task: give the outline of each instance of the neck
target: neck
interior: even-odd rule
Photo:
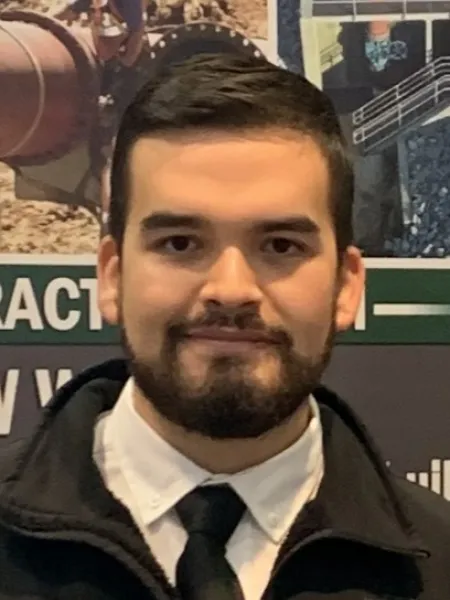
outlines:
[[[262,463],[284,451],[299,439],[307,428],[311,417],[311,409],[309,403],[303,403],[293,416],[289,420],[258,438],[243,439],[214,440],[197,433],[187,431],[163,418],[146,399],[135,389],[133,399],[135,408],[138,413],[151,428],[172,447],[202,468],[213,474],[233,474],[247,469]]]

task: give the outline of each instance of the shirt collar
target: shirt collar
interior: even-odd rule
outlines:
[[[228,481],[244,501],[259,525],[275,543],[279,543],[287,533],[301,509],[317,492],[323,473],[323,460],[322,437],[319,408],[314,398],[310,397],[309,401],[312,411],[312,417],[304,434],[293,444],[284,451],[261,464],[239,473],[230,476]]]
[[[233,475],[214,475],[198,466],[163,440],[135,411],[132,400],[133,381],[129,378],[111,414],[108,425],[122,471],[145,524],[149,525],[173,508],[181,498],[198,486],[220,483],[227,483],[238,493],[259,525],[275,543],[279,543],[286,534],[302,507],[316,491],[322,475],[323,466],[322,445],[322,435],[319,410],[316,401],[311,396],[312,417],[305,433],[289,448],[264,463]]]
[[[111,441],[114,445],[122,473],[139,508],[141,518],[146,525],[151,524],[175,506],[179,500],[196,487],[201,485],[209,478],[209,473],[191,461],[161,438],[142,418],[135,410],[132,399],[133,381],[130,377],[125,385],[113,410],[108,424]]]

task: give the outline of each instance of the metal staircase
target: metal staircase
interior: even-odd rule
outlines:
[[[392,88],[381,94],[352,113],[353,145],[359,153],[365,155],[378,151],[396,139],[401,132],[427,117],[436,113],[438,109],[450,103],[450,57],[441,57],[430,63]]]

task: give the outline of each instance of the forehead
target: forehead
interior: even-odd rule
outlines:
[[[291,135],[268,131],[243,135],[218,132],[205,132],[192,135],[174,135],[162,137],[148,137],[139,139],[132,149],[129,164],[130,218],[141,218],[155,211],[167,210],[199,214],[213,222],[229,221],[241,223],[257,219],[276,218],[285,214],[303,214],[320,221],[329,218],[329,172],[327,162],[317,143],[307,136]]]

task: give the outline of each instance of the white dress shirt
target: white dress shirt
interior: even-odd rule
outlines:
[[[192,462],[164,441],[135,411],[132,399],[132,379],[126,383],[113,410],[101,416],[97,422],[94,447],[94,458],[108,488],[118,500],[128,508],[149,547],[171,583],[175,585],[175,568],[187,539],[187,535],[176,514],[174,508],[178,501],[197,486],[224,483],[229,484],[246,504],[247,510],[227,544],[227,557],[238,577],[246,600],[260,600],[267,585],[280,547],[296,517],[305,504],[315,496],[323,475],[322,435],[319,411],[314,398],[310,399],[313,416],[305,433],[292,446],[264,463],[232,475],[213,475]]]

